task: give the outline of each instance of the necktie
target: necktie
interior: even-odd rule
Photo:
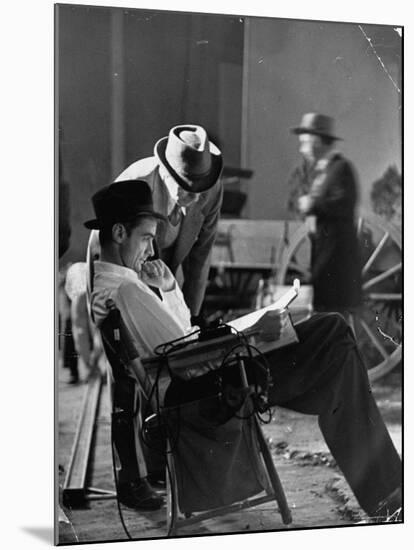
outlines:
[[[176,226],[180,223],[182,216],[182,210],[180,206],[176,203],[170,214],[168,216],[169,221],[171,225]]]

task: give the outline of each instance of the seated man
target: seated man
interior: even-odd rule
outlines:
[[[401,508],[401,461],[389,435],[372,395],[366,370],[351,331],[340,314],[317,314],[296,327],[299,343],[267,353],[267,360],[270,367],[269,403],[305,413],[318,415],[320,428],[330,450],[361,506],[369,516],[375,517],[391,515]],[[161,260],[147,261],[153,253],[153,240],[156,233],[157,221],[163,217],[154,212],[150,188],[132,181],[117,182],[94,194],[93,201],[97,219],[86,223],[86,227],[100,229],[101,259],[95,263],[95,274],[91,305],[98,327],[108,315],[106,303],[110,297],[118,308],[124,321],[134,338],[142,358],[152,356],[155,346],[191,333],[190,314],[178,285],[167,266]],[[282,322],[277,314],[273,320],[273,331],[280,333]],[[158,288],[156,294],[149,286]]]

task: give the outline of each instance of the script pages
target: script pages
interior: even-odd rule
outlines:
[[[226,323],[238,331],[249,335],[249,331],[259,320],[266,312],[286,309],[291,302],[298,296],[300,287],[299,282],[296,278],[293,285],[289,290],[273,303],[265,307],[247,314]],[[262,353],[264,353],[298,342],[298,337],[289,315],[281,333],[280,337],[270,341],[263,341],[258,334],[251,334],[251,343],[256,346]]]

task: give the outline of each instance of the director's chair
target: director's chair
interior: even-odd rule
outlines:
[[[134,343],[113,302],[108,301],[109,314],[101,329],[105,352],[112,368],[121,364],[136,382],[138,391],[143,394],[150,407],[147,411],[155,413],[162,426],[166,426],[167,536],[176,535],[179,528],[195,524],[208,519],[273,501],[277,503],[284,525],[290,524],[292,519],[283,489],[259,422],[254,412],[251,388],[248,383],[242,358],[236,358],[235,363],[242,381],[241,393],[245,398],[236,416],[219,425],[206,424],[201,434],[199,424],[204,422],[203,411],[210,409],[220,396],[215,396],[181,404],[163,405],[171,380],[177,377],[185,382],[209,372],[219,365],[235,344],[235,335],[230,335],[205,342],[192,342],[184,350],[172,352],[166,359],[157,357],[141,361]],[[145,443],[140,435],[136,440],[137,454],[142,457]],[[205,490],[215,481],[220,484],[215,491]],[[226,452],[230,449],[233,463],[226,463]],[[202,473],[197,461],[204,458]],[[234,483],[234,472],[238,474],[240,483]],[[221,480],[228,485],[223,489]]]

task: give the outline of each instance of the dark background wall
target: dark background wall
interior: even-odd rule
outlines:
[[[239,146],[241,99],[240,101],[243,34],[243,26],[237,18],[218,16],[165,13],[128,12],[125,16],[124,36],[125,72],[126,151],[126,164],[142,156],[151,155],[155,141],[165,135],[172,126],[186,122],[204,125],[213,140],[226,150],[226,156],[229,162],[239,162]],[[234,102],[228,106],[225,119],[226,125],[233,131],[221,134],[224,113],[221,107],[227,84],[223,68],[229,65],[237,68],[233,94],[226,99]]]
[[[58,8],[56,21],[57,41],[57,83],[58,123],[61,130],[60,135],[62,174],[70,186],[71,245],[66,257],[71,253],[77,258],[84,249],[87,236],[81,227],[81,220],[90,213],[90,196],[101,184],[108,181],[110,166],[110,95],[111,89],[109,85],[110,65],[110,43],[108,39],[110,27],[109,10],[103,9],[76,8],[67,6]]]
[[[337,23],[328,23],[261,18],[252,18],[247,22],[246,36],[249,46],[245,62],[248,68],[247,98],[244,109],[247,119],[245,126],[246,143],[243,162],[255,171],[250,185],[259,191],[249,195],[248,215],[253,218],[286,218],[287,176],[297,161],[297,138],[290,133],[290,128],[297,126],[303,112],[321,112],[335,117],[338,135],[344,139],[337,145],[353,162],[359,174],[361,186],[361,206],[370,209],[370,189],[375,179],[379,178],[390,164],[395,164],[401,171],[401,92],[396,88],[401,88],[401,39],[396,30],[390,27]]]
[[[396,89],[401,79],[401,39],[393,28],[381,26],[364,26],[376,47],[375,54],[358,25],[259,18],[66,5],[56,7],[56,99],[63,177],[69,183],[72,233],[71,245],[61,262],[83,260],[88,234],[81,223],[93,215],[90,198],[94,191],[111,181],[128,164],[139,158],[152,155],[154,143],[178,123],[200,123],[223,151],[225,165],[249,168],[255,172],[253,178],[241,187],[249,194],[244,216],[259,219],[283,219],[288,217],[285,207],[287,176],[298,159],[296,141],[288,129],[298,122],[303,112],[318,110],[336,117],[339,134],[345,139],[340,148],[354,161],[360,175],[363,205],[369,208],[369,193],[372,182],[392,163],[401,168],[400,94]]]
[[[243,24],[239,18],[231,17],[61,5],[57,9],[57,88],[58,122],[61,129],[61,152],[63,177],[70,184],[72,233],[70,249],[61,260],[70,261],[83,259],[88,233],[81,223],[93,215],[90,198],[94,191],[108,183],[122,171],[126,165],[142,157],[151,155],[156,141],[167,134],[172,126],[188,122],[203,125],[225,154],[227,164],[240,165],[241,86],[243,45]]]

